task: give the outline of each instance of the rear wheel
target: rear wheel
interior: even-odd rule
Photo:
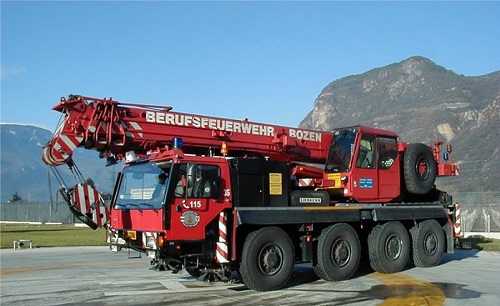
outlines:
[[[431,267],[436,265],[440,262],[444,252],[445,246],[445,237],[440,225],[436,220],[426,220],[416,225],[409,230],[412,238],[412,260],[416,267]]]
[[[404,155],[403,164],[404,180],[406,188],[410,193],[419,195],[426,194],[434,187],[437,171],[437,164],[431,151],[427,145],[420,143],[415,143],[409,145],[406,149]]]
[[[260,291],[266,291],[279,289],[285,285],[289,279],[292,273],[294,265],[294,250],[292,242],[286,232],[278,227],[265,227],[249,234],[246,239],[243,247],[242,260],[239,270],[243,281],[248,288]]]
[[[323,230],[319,238],[317,250],[317,264],[313,266],[314,270],[319,277],[328,281],[339,281],[349,279],[356,271],[360,261],[361,248],[359,239],[355,230],[349,224],[335,224]]]
[[[378,225],[373,228],[368,237],[368,242],[370,265],[375,271],[385,273],[393,273],[401,271],[405,266],[409,258],[410,244],[408,233],[403,225],[399,222],[394,221]]]

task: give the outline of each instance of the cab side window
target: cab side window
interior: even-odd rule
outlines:
[[[220,171],[219,167],[212,165],[207,165],[190,163],[181,165],[178,180],[174,193],[176,197],[201,198],[219,198],[219,185]]]
[[[379,167],[382,170],[386,170],[391,168],[398,155],[397,145],[397,141],[393,138],[379,137],[378,140]]]
[[[356,166],[358,168],[375,168],[376,161],[376,157],[374,143],[374,135],[362,135],[360,143],[358,158],[357,157]]]

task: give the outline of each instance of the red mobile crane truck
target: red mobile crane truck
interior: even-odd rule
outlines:
[[[451,145],[440,157],[442,142],[431,145],[401,143],[395,133],[379,129],[358,126],[336,129],[331,133],[257,123],[173,112],[171,107],[122,103],[109,99],[98,99],[72,95],[53,108],[62,113],[62,119],[53,137],[43,149],[43,159],[57,173],[54,167],[66,164],[75,169],[71,156],[76,147],[96,150],[110,161],[125,160],[125,166],[118,175],[110,206],[105,206],[97,191],[83,181],[70,188],[62,184],[61,192],[73,213],[92,228],[106,227],[110,244],[115,250],[124,247],[146,253],[158,267],[176,272],[184,268],[189,274],[202,278],[229,279],[233,271],[238,271],[247,287],[257,290],[273,290],[283,287],[290,277],[295,263],[311,262],[318,277],[330,281],[349,279],[358,268],[363,251],[375,271],[390,273],[401,271],[410,259],[417,266],[429,267],[439,264],[444,252],[454,252],[456,212],[451,196],[435,187],[435,177],[458,175],[458,167],[449,160]]]

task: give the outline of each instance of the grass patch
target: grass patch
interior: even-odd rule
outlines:
[[[33,243],[33,247],[79,246],[103,246],[107,245],[106,240],[106,235],[105,230],[101,228],[94,230],[87,227],[76,227],[72,224],[54,225],[9,224],[4,224],[0,223],[0,248],[13,248],[13,240],[24,239],[30,239]],[[496,239],[480,237],[468,237],[460,240],[464,242],[470,242],[473,249],[488,251],[500,251],[500,240]]]
[[[1,248],[13,248],[13,240],[24,239],[31,239],[34,247],[45,247],[68,246],[95,246],[106,245],[106,233],[104,229],[93,230],[87,227],[76,227],[72,224],[54,225],[42,225],[20,224],[0,224],[0,244]]]
[[[466,238],[460,239],[461,242],[467,242],[471,243],[473,249],[488,251],[500,251],[500,240],[498,239],[479,237],[470,237]]]

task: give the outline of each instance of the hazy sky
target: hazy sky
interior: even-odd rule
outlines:
[[[60,115],[51,109],[63,95],[74,94],[104,98],[112,97],[119,101],[149,104],[170,105],[177,111],[292,126],[297,126],[313,107],[313,103],[324,87],[334,80],[397,62],[416,55],[423,56],[459,74],[474,76],[500,70],[500,2],[250,2],[169,2],[165,1],[145,2],[40,2],[1,1],[1,122],[34,124],[53,131]]]

